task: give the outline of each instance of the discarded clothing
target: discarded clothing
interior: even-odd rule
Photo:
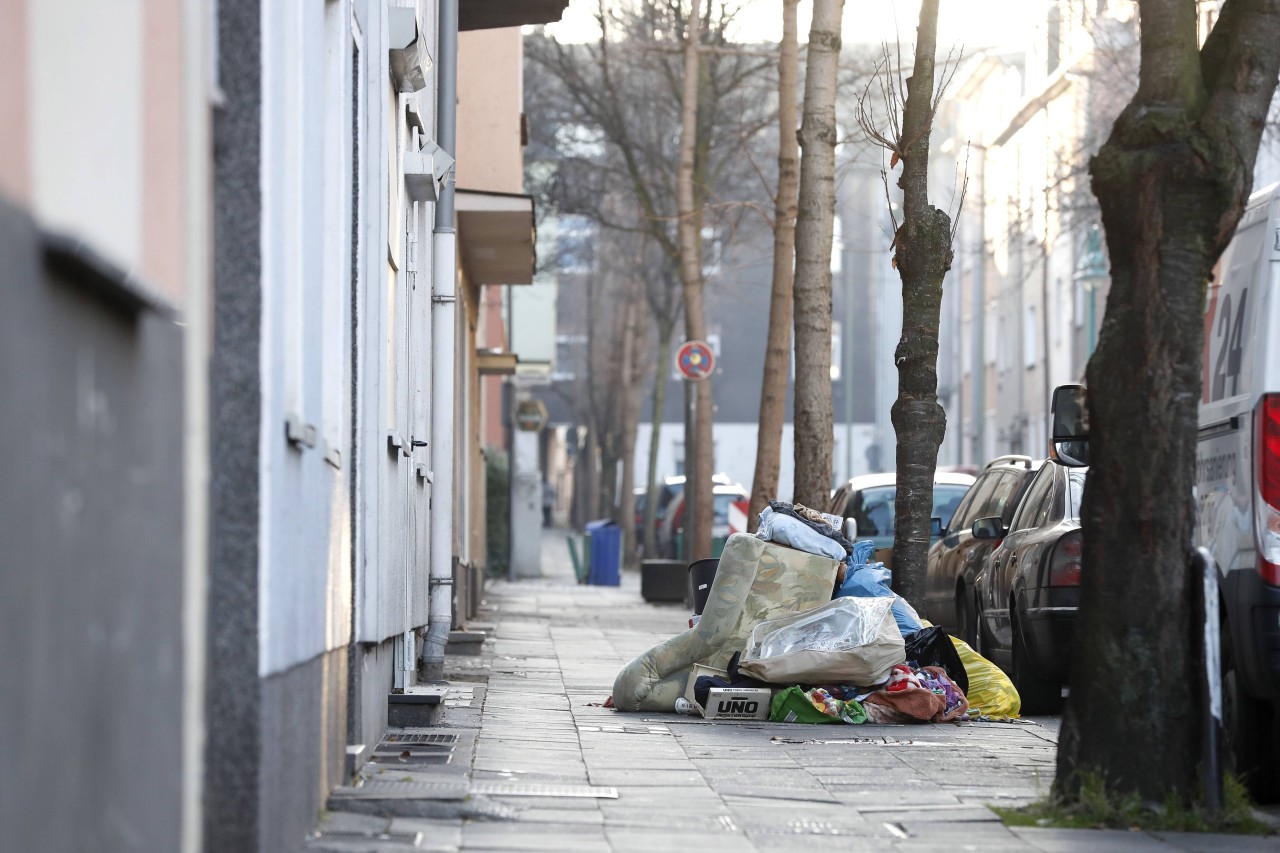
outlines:
[[[761,513],[757,537],[766,541],[770,541],[809,553],[823,556],[838,561],[843,561],[847,555],[845,548],[829,536],[815,530],[812,524],[791,515],[777,511],[767,506]]]
[[[843,535],[842,520],[837,516],[816,511],[803,505],[774,500],[769,502],[768,508],[777,514],[791,517],[809,527],[815,532],[837,543],[842,549],[843,555],[852,553],[854,544]]]
[[[927,626],[906,638],[905,656],[908,663],[917,668],[927,666],[941,666],[951,679],[968,695],[969,691],[969,680],[965,665],[950,637],[938,626]]]
[[[770,720],[774,722],[819,724],[826,723],[836,723],[859,724],[867,721],[867,712],[858,701],[839,698],[831,688],[815,687],[807,691],[798,685],[776,692],[771,704]]]
[[[756,679],[746,676],[723,678],[703,674],[696,679],[694,687],[694,696],[699,705],[707,708],[711,688],[758,688],[771,686]]]
[[[911,671],[909,676],[903,674],[897,681],[898,689],[891,689],[895,682],[891,682],[890,688],[875,691],[866,697],[863,704],[869,718],[877,723],[945,722],[961,718],[968,709],[968,703],[963,693],[950,679],[941,667],[926,667],[921,670]]]

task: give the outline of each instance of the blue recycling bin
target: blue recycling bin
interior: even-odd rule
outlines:
[[[587,583],[593,585],[620,586],[620,576],[621,528],[612,519],[603,519],[586,523],[590,552],[588,578]]]

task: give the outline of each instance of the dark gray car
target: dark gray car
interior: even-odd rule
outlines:
[[[972,645],[976,642],[976,605],[975,582],[994,546],[994,541],[974,538],[971,527],[979,518],[999,516],[1007,527],[1010,523],[1019,500],[1042,463],[1027,456],[1002,456],[991,461],[978,473],[977,479],[965,494],[937,541],[930,548],[927,563],[924,606],[930,620]]]

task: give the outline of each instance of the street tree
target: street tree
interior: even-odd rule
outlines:
[[[901,163],[902,170],[897,185],[902,193],[902,222],[896,223],[892,244],[893,264],[902,279],[902,335],[893,355],[899,377],[898,394],[890,413],[896,436],[896,487],[893,558],[895,591],[910,601],[923,601],[926,559],[929,546],[934,477],[938,450],[945,435],[946,415],[937,398],[938,333],[943,280],[952,263],[954,230],[948,213],[932,205],[928,197],[929,149],[933,120],[954,64],[944,63],[941,78],[935,86],[938,0],[924,0],[920,8],[912,74],[903,83],[897,70],[902,61],[885,48],[881,71],[869,84],[858,104],[858,121],[865,134],[891,152],[890,169]],[[884,108],[886,125],[882,128],[874,110],[873,86]]]
[[[1100,777],[1118,793],[1135,793],[1149,802],[1186,804],[1197,798],[1200,723],[1191,691],[1200,670],[1188,567],[1194,520],[1193,491],[1205,291],[1215,262],[1229,242],[1249,195],[1257,150],[1280,70],[1280,0],[1226,0],[1202,47],[1198,42],[1196,0],[1139,0],[1141,61],[1138,88],[1089,168],[1099,203],[1111,268],[1111,286],[1097,348],[1087,366],[1092,463],[1080,513],[1085,545],[1070,699],[1064,717],[1054,790],[1061,799],[1074,802],[1089,779]]]
[[[581,45],[564,44],[541,35],[526,39],[530,81],[542,100],[534,114],[548,125],[542,135],[559,137],[561,159],[549,193],[558,210],[587,216],[604,228],[644,235],[659,255],[644,272],[646,301],[657,337],[647,514],[656,508],[656,457],[675,327],[683,310],[687,334],[706,331],[705,319],[690,324],[685,306],[692,289],[701,295],[703,239],[709,231],[732,243],[733,208],[758,201],[740,194],[757,180],[745,149],[761,145],[762,131],[772,125],[772,99],[759,97],[769,80],[769,64],[758,51],[742,50],[727,42],[736,7],[718,0],[707,3],[695,25],[702,32],[695,40],[688,8],[680,4],[645,0],[636,3],[598,4],[599,40]],[[693,133],[682,134],[686,79],[695,86]],[[706,471],[704,491],[710,488],[710,416],[704,418]],[[698,46],[698,72],[687,78],[685,69],[689,46]],[[710,385],[703,383],[700,410],[711,413]],[[680,147],[686,141],[692,144],[692,172],[681,171],[690,149]],[[705,549],[710,550],[710,508],[707,504],[705,522]],[[652,518],[645,522],[646,540],[652,535]],[[614,204],[619,196],[627,196],[628,205]],[[627,392],[642,393],[638,384]]]
[[[827,504],[832,479],[834,426],[831,379],[832,293],[831,261],[835,211],[835,148],[838,137],[835,106],[840,55],[843,0],[814,0],[807,56],[799,145],[802,151],[795,236],[794,319],[796,366],[794,397],[794,502],[821,509]]]
[[[778,492],[781,446],[790,360],[797,202],[798,177],[797,104],[798,61],[797,9],[799,0],[783,0],[783,23],[778,62],[778,182],[774,200],[772,281],[768,332],[762,381],[756,456],[748,516],[749,530],[756,530],[759,513]]]

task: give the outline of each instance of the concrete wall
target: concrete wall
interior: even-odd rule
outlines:
[[[60,256],[42,250],[41,236],[31,218],[0,196],[0,250],[4,280],[0,293],[0,455],[5,475],[0,481],[0,649],[0,750],[7,768],[0,776],[0,848],[7,850],[180,850],[183,795],[183,405],[183,334],[172,318],[149,308],[123,309],[114,294],[124,276],[59,266]],[[58,819],[59,809],[74,807],[74,820]]]

